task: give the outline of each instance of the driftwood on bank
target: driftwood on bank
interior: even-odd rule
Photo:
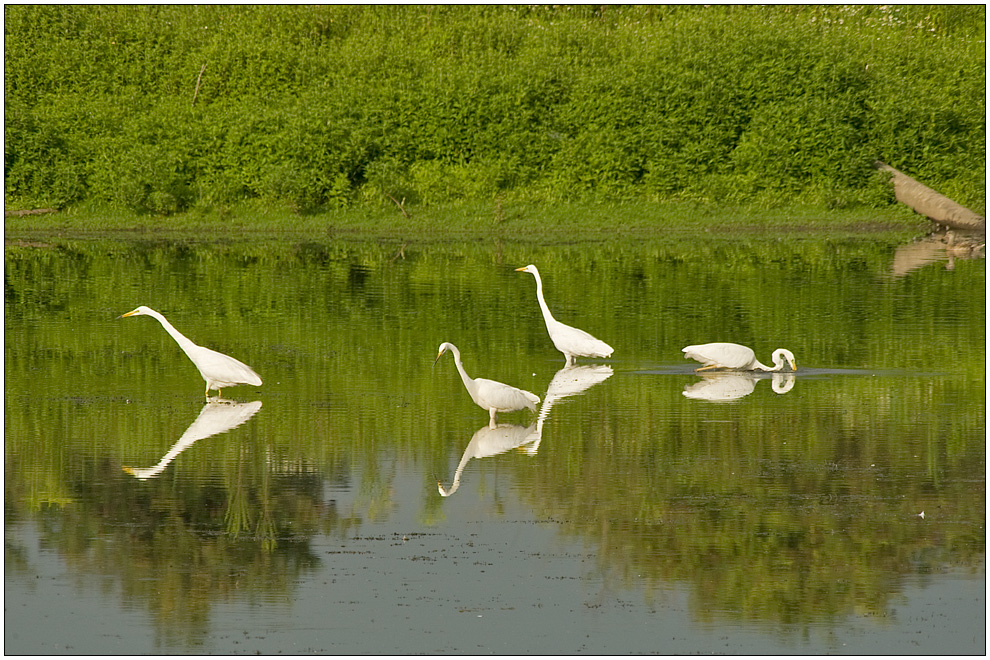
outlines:
[[[43,208],[41,209],[30,209],[11,211],[5,211],[5,217],[17,217],[58,212],[57,209],[51,208]]]
[[[956,229],[985,232],[985,218],[979,215],[890,166],[877,160],[874,164],[877,169],[890,173],[897,201],[906,204],[919,213],[942,225]]]

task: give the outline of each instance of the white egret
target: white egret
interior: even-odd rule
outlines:
[[[695,370],[700,371],[711,369],[758,370],[768,372],[780,371],[783,367],[785,359],[789,363],[792,370],[796,370],[796,363],[794,355],[788,349],[778,348],[772,355],[773,367],[769,367],[760,363],[756,358],[753,350],[748,347],[733,343],[721,342],[688,346],[682,349],[686,358],[698,361],[706,365]]]
[[[248,366],[234,358],[194,343],[174,328],[163,315],[146,306],[140,306],[134,310],[118,317],[122,318],[139,315],[147,315],[157,319],[199,370],[206,383],[205,394],[208,398],[210,389],[216,389],[221,396],[221,388],[234,386],[239,384],[262,385],[262,380],[258,374]]]
[[[490,413],[490,427],[495,428],[497,413],[516,411],[525,408],[535,411],[540,398],[533,393],[515,388],[500,382],[482,378],[473,379],[468,376],[463,367],[460,353],[457,347],[447,341],[439,346],[437,357],[434,362],[434,366],[443,354],[449,350],[453,353],[456,367],[468,392],[476,404]]]
[[[558,321],[553,317],[544,299],[542,281],[538,270],[534,264],[515,269],[519,272],[527,272],[534,275],[537,285],[537,298],[542,311],[549,335],[555,347],[564,354],[567,365],[574,364],[577,356],[605,358],[610,357],[613,351],[612,347],[582,330],[569,326]]]

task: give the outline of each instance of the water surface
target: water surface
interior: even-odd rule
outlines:
[[[980,653],[985,651],[985,261],[930,261],[906,270],[896,258],[903,246],[874,237],[837,241],[809,237],[770,241],[761,237],[533,246],[496,241],[434,244],[359,242],[70,241],[5,247],[5,644],[7,653],[857,653]],[[115,318],[141,304],[155,308],[194,341],[240,358],[263,375],[264,386],[224,388],[222,399],[205,401],[200,374],[156,321],[147,317]],[[795,352],[799,371],[789,375],[696,374],[679,349],[712,340],[751,345],[764,363],[778,346]],[[541,396],[541,409],[500,415],[496,429],[467,395],[449,357],[432,363],[444,340],[460,347],[468,374],[507,382]],[[568,369],[546,335],[531,275],[513,271],[531,262],[541,267],[548,304],[559,320],[581,327],[615,347],[614,356]]]

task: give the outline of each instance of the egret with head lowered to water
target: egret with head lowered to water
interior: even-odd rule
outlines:
[[[219,397],[222,388],[243,384],[258,386],[262,385],[262,380],[258,374],[248,366],[236,359],[208,348],[197,345],[174,328],[165,317],[158,312],[146,306],[141,306],[116,318],[121,318],[139,315],[148,315],[158,320],[164,328],[169,333],[198,369],[206,382],[206,397],[211,389],[216,389]]]
[[[707,344],[687,346],[682,349],[685,357],[702,363],[706,365],[695,370],[700,371],[715,369],[756,370],[767,372],[779,372],[783,367],[785,360],[789,363],[792,371],[797,369],[794,355],[787,349],[779,348],[773,352],[772,357],[773,367],[769,367],[761,363],[756,359],[754,351],[750,348],[739,344],[724,342],[716,342]]]
[[[582,330],[569,326],[558,321],[553,317],[544,299],[542,281],[538,270],[534,264],[515,269],[519,272],[527,272],[533,274],[536,280],[538,302],[542,311],[549,335],[555,347],[564,354],[566,365],[573,365],[577,356],[605,358],[610,357],[613,351],[612,347]]]
[[[496,417],[498,412],[508,412],[520,410],[526,408],[535,411],[540,398],[534,394],[496,381],[482,378],[473,379],[468,376],[463,367],[460,353],[457,347],[447,341],[440,345],[434,366],[443,354],[449,350],[453,355],[456,367],[469,394],[476,404],[490,413],[490,425],[493,429],[496,425]]]

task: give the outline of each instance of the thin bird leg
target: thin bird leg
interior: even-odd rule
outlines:
[[[710,365],[702,367],[696,369],[695,371],[697,372],[704,371],[712,369],[716,369],[720,368],[720,365]]]
[[[490,428],[495,428],[497,424],[496,421],[497,412],[495,408],[490,408]]]

